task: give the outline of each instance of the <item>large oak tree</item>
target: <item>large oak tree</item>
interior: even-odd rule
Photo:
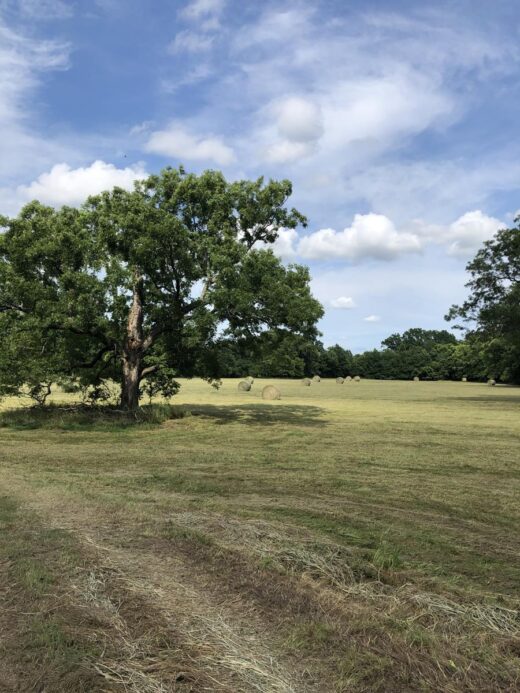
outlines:
[[[0,394],[19,392],[23,385],[40,397],[50,383],[68,379],[96,387],[110,378],[121,384],[121,406],[136,409],[145,381],[149,390],[173,394],[177,372],[196,374],[211,380],[219,376],[217,343],[220,337],[255,340],[263,331],[274,328],[313,338],[323,308],[310,294],[308,269],[297,265],[284,266],[268,247],[276,240],[279,230],[305,224],[305,219],[297,210],[286,207],[292,185],[287,181],[251,181],[227,182],[221,173],[209,170],[198,177],[181,169],[169,169],[136,184],[132,192],[117,188],[88,199],[80,208],[64,207],[57,210],[32,201],[13,219],[0,219],[4,231],[0,236]]]

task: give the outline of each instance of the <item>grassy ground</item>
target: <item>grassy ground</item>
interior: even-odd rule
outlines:
[[[326,380],[306,388],[298,382],[270,381],[282,390],[281,402],[263,402],[259,380],[249,393],[237,392],[237,381],[227,380],[218,392],[197,380],[184,382],[170,419],[165,409],[149,412],[144,422],[132,425],[115,417],[93,417],[56,410],[37,416],[5,402],[0,417],[0,600],[0,660],[6,663],[0,677],[0,691],[104,691],[514,691],[520,689],[520,390],[466,383],[386,382],[337,383]]]

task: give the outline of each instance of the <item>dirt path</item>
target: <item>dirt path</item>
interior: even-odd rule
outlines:
[[[161,552],[159,546],[138,540],[137,548],[134,541],[140,529],[127,527],[95,508],[90,509],[49,489],[36,489],[13,477],[1,484],[1,492],[16,497],[27,510],[36,513],[45,526],[70,532],[89,557],[89,568],[78,578],[74,587],[74,598],[78,603],[103,611],[120,643],[117,656],[103,656],[93,666],[107,683],[107,690],[145,691],[227,691],[235,693],[257,691],[287,693],[320,690],[305,678],[305,672],[298,672],[295,662],[285,662],[269,632],[269,626],[251,603],[238,594],[232,600],[226,590],[221,594],[210,586],[211,576],[193,570],[193,561],[185,560],[180,552]],[[162,636],[168,645],[154,652],[149,640],[160,641]],[[172,641],[176,654],[171,657]]]

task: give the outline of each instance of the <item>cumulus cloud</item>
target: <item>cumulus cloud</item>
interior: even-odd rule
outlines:
[[[268,117],[274,119],[275,128],[269,127],[265,128],[263,133],[258,133],[259,139],[265,140],[267,145],[264,157],[266,161],[276,164],[293,162],[308,156],[315,152],[317,143],[323,133],[323,121],[320,107],[312,101],[299,97],[290,97],[279,100],[275,100],[266,110]]]
[[[352,225],[339,232],[329,228],[317,231],[302,239],[299,245],[299,254],[308,259],[346,259],[354,261],[370,258],[378,260],[392,260],[404,254],[420,252],[422,247],[421,241],[416,234],[398,231],[391,220],[383,215],[371,213],[355,215]]]
[[[279,102],[275,107],[277,114],[277,125],[279,133],[288,140],[295,142],[304,142],[313,141],[319,138],[323,133],[323,121],[321,111],[318,105],[306,99],[295,97],[290,97]]]
[[[377,315],[369,315],[365,317],[362,319],[366,322],[379,322],[381,318]]]
[[[498,219],[487,215],[480,210],[475,210],[466,212],[449,225],[429,224],[418,218],[409,224],[409,228],[421,238],[422,242],[446,246],[446,251],[449,255],[467,258],[475,253],[481,246],[483,242],[492,238],[499,229],[503,228],[507,225]]]
[[[226,165],[232,163],[235,159],[234,151],[218,137],[196,135],[189,132],[182,124],[173,123],[166,129],[153,132],[150,137],[145,147],[148,152],[180,160],[184,159],[188,160],[213,161],[219,165]]]
[[[342,309],[353,309],[356,305],[354,301],[351,297],[340,296],[340,297],[333,299],[330,303],[333,308]]]
[[[401,230],[385,215],[371,213],[355,215],[352,225],[339,232],[329,228],[321,229],[301,239],[297,247],[297,254],[307,259],[316,260],[344,259],[355,262],[371,259],[388,261],[397,259],[411,253],[419,253],[430,244],[444,246],[448,255],[464,258],[470,257],[481,247],[483,242],[493,237],[497,231],[507,226],[498,219],[487,215],[480,210],[466,212],[448,225],[429,224],[419,219],[406,223]]]
[[[23,199],[28,200],[37,199],[42,202],[56,206],[81,204],[88,196],[117,186],[127,189],[131,189],[135,180],[143,178],[147,175],[142,165],[120,169],[102,161],[96,161],[87,167],[73,169],[65,163],[57,164],[48,172],[42,174],[28,186],[18,186],[17,193]]]
[[[270,245],[274,253],[282,259],[289,260],[294,259],[296,255],[295,245],[298,239],[298,235],[295,229],[279,229],[278,236],[274,244]]]
[[[500,229],[506,227],[503,223],[497,219],[486,215],[479,210],[467,212],[450,225],[447,236],[449,244],[447,250],[448,254],[453,255],[466,257],[475,253],[485,240],[490,239]]]
[[[271,163],[277,164],[282,163],[288,163],[293,162],[310,155],[315,149],[314,143],[289,141],[281,141],[269,146],[265,154],[265,159]]]

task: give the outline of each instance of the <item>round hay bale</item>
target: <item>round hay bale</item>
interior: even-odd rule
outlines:
[[[344,382],[344,378],[342,377],[337,377],[336,379],[336,383],[339,384],[343,384]]]
[[[493,379],[489,379],[487,382],[488,386],[496,386],[496,381]]]
[[[263,387],[262,394],[262,398],[268,400],[281,400],[281,395],[280,391],[277,387],[270,385]]]
[[[252,376],[248,376],[244,379],[252,385],[254,382],[254,378]]]
[[[463,382],[467,382],[467,377],[465,376],[463,377],[462,377],[461,381]]]
[[[345,379],[346,382],[350,382],[352,381],[352,377],[351,376],[347,376]]]
[[[251,383],[247,381],[240,381],[238,385],[238,390],[241,391],[245,391],[247,392],[251,390]]]
[[[353,378],[354,382],[355,382],[359,383],[361,380],[360,376],[358,375]]]
[[[419,380],[420,380],[418,376],[414,376],[413,381],[415,382],[419,382]]]
[[[320,382],[321,380],[321,379],[319,375],[316,375],[311,379],[315,382]]]
[[[302,379],[302,384],[305,386],[310,386],[312,381],[311,380],[311,379],[306,377]]]

